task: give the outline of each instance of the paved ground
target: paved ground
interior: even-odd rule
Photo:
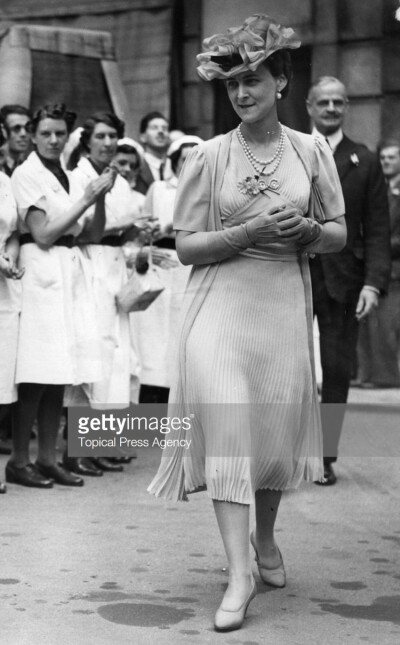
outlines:
[[[175,504],[154,499],[144,492],[159,462],[159,449],[141,449],[137,460],[131,463],[122,474],[109,474],[100,479],[87,479],[83,489],[57,488],[41,491],[10,485],[8,493],[0,497],[0,644],[5,645],[156,645],[189,644],[270,645],[359,645],[400,645],[400,426],[399,391],[352,391],[341,448],[344,456],[337,465],[338,485],[328,488],[305,484],[296,492],[284,494],[278,524],[278,537],[288,575],[287,588],[273,591],[258,582],[258,595],[250,606],[244,627],[238,632],[217,635],[212,628],[213,616],[221,598],[226,581],[226,564],[210,503],[205,493],[194,495],[188,503]],[[0,456],[0,474],[7,458]]]

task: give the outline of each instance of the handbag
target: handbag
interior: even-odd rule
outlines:
[[[141,274],[135,270],[116,296],[117,305],[119,309],[126,313],[146,310],[150,305],[161,293],[165,288],[159,276],[157,268],[153,265],[152,256],[152,247],[150,244],[149,259],[149,267],[145,273]]]

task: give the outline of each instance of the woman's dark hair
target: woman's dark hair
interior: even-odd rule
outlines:
[[[90,151],[89,142],[95,128],[98,123],[103,123],[110,127],[115,129],[119,140],[124,136],[125,123],[114,114],[105,112],[97,112],[89,117],[83,124],[83,129],[81,135],[80,141],[83,147],[86,151]]]
[[[395,138],[385,138],[387,139],[382,139],[378,144],[377,151],[378,155],[384,149],[390,147],[394,147],[398,149],[400,152],[400,137],[399,139]]]
[[[281,90],[282,98],[285,98],[288,94],[293,75],[292,68],[291,55],[288,49],[282,49],[275,52],[262,63],[270,72],[274,78],[284,75],[287,80],[286,86]],[[211,60],[218,63],[224,71],[228,71],[234,67],[239,65],[243,62],[241,56],[238,54],[234,54],[230,56],[226,56],[212,57]],[[223,81],[226,82],[228,78]]]
[[[80,143],[78,143],[78,144],[72,151],[66,164],[67,170],[73,171],[77,166],[82,156],[85,154],[83,149]]]
[[[124,154],[128,154],[135,155],[136,159],[136,168],[139,168],[141,164],[141,160],[140,156],[138,152],[134,147],[127,144],[123,144],[117,146],[116,154],[120,153]]]
[[[170,161],[172,170],[175,175],[177,167],[177,166],[183,150],[186,148],[191,148],[198,144],[194,143],[184,143],[180,148],[170,155],[169,156]]]
[[[289,92],[291,82],[293,75],[291,57],[290,51],[286,49],[282,49],[275,52],[262,63],[267,67],[274,78],[284,75],[287,80],[286,86],[281,90],[282,98],[286,98]]]
[[[65,121],[67,128],[68,134],[70,134],[74,125],[76,118],[76,113],[67,110],[66,106],[63,102],[58,104],[48,104],[38,109],[31,120],[27,124],[28,131],[32,134],[36,133],[39,123],[46,118]]]

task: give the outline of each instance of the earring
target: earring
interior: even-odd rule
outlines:
[[[276,97],[278,100],[282,98],[282,94],[279,90],[278,92],[277,90]]]

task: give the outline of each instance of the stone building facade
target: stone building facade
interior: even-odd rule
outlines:
[[[347,85],[350,102],[350,108],[345,129],[353,138],[366,143],[373,150],[383,136],[400,136],[400,22],[396,18],[396,12],[399,8],[399,0],[245,0],[183,0],[178,3],[182,28],[181,38],[183,67],[182,72],[182,95],[181,128],[207,138],[234,126],[234,118],[226,111],[230,109],[222,95],[221,84],[200,82],[195,71],[195,54],[200,51],[202,37],[224,31],[229,26],[240,25],[247,16],[256,12],[268,13],[285,25],[293,27],[302,41],[302,47],[293,57],[295,74],[292,94],[289,98],[282,119],[289,125],[307,132],[309,125],[304,106],[304,102],[309,83],[321,75],[335,75]]]

